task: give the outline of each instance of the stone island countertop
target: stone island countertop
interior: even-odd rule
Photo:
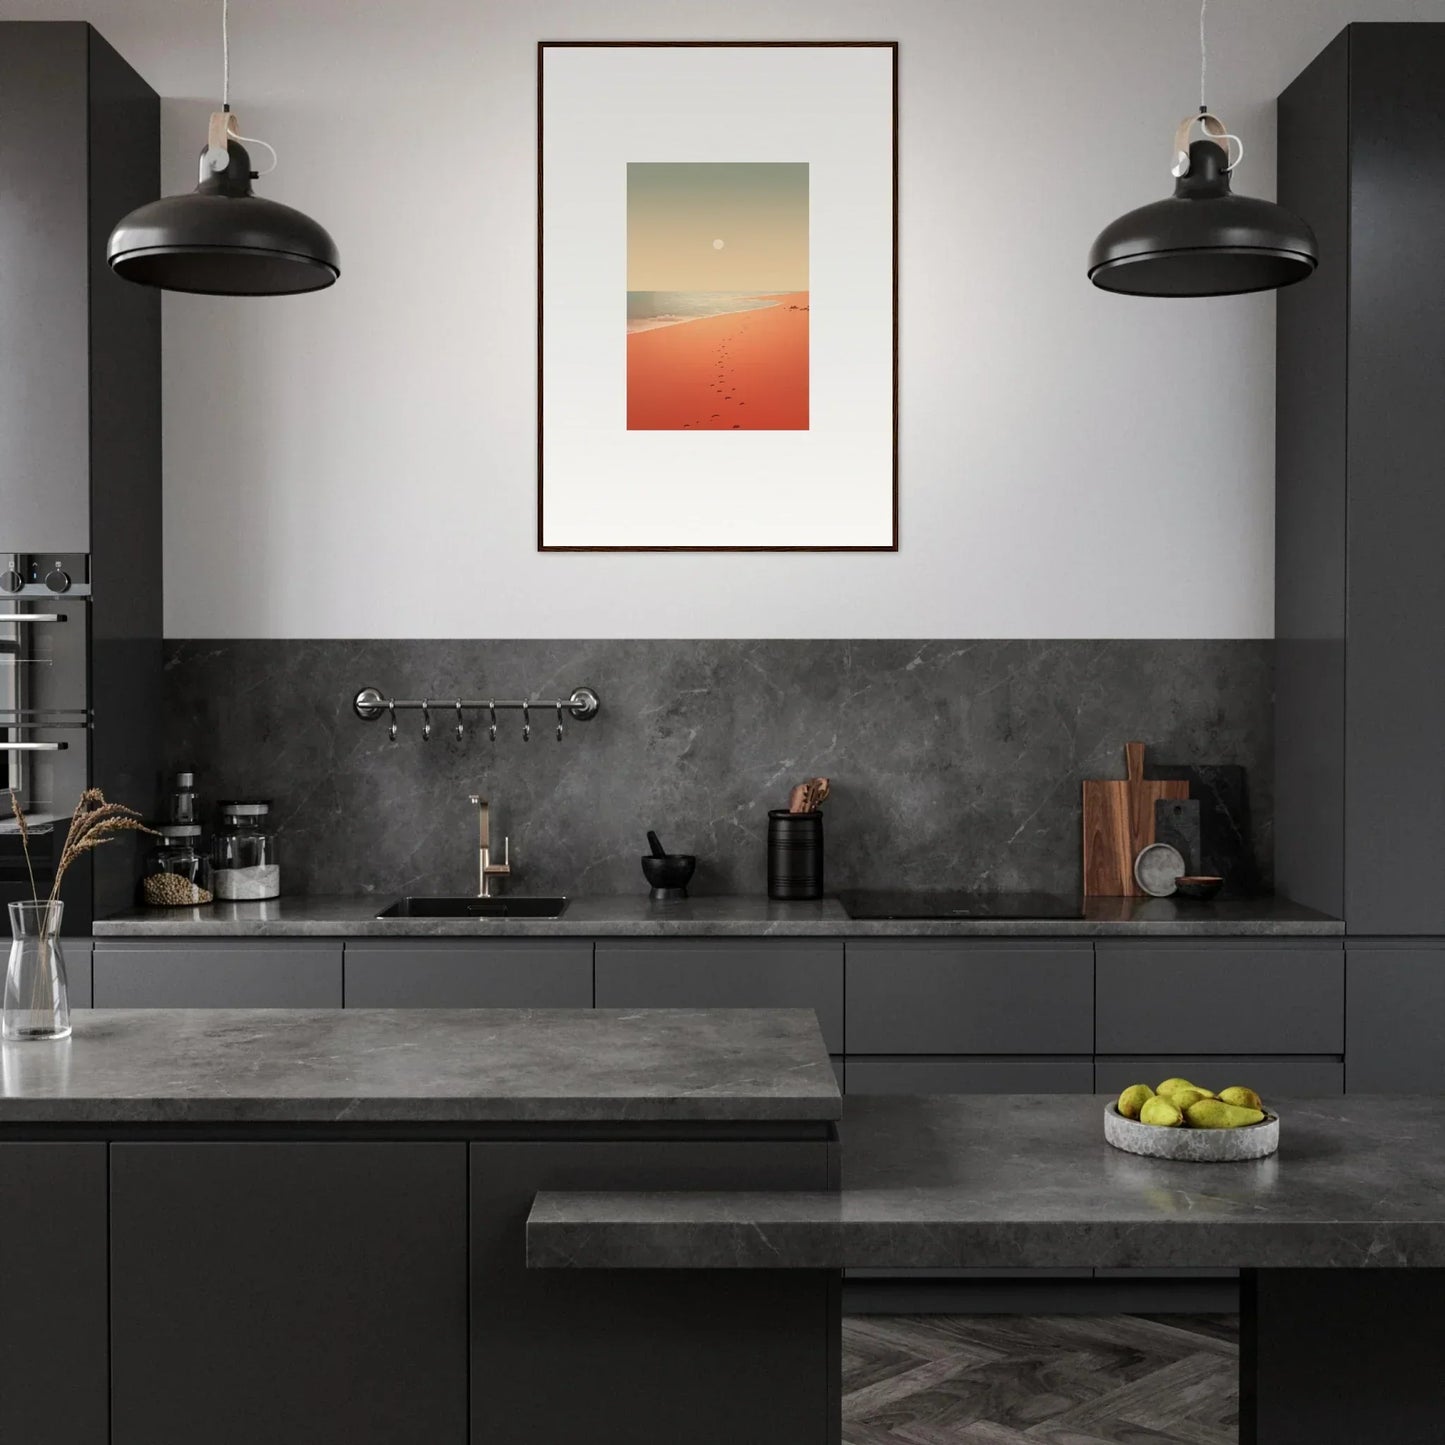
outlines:
[[[0,1127],[37,1125],[342,1123],[363,1124],[766,1122],[831,1121],[841,1116],[841,1099],[816,1020],[811,1010],[336,1009],[204,1010],[77,1010],[70,1040],[7,1044],[0,1048]]]

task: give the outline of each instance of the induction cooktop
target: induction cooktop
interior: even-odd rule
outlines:
[[[863,920],[1029,919],[1080,919],[1084,915],[1079,897],[1035,892],[980,894],[948,890],[852,890],[839,893],[838,898],[850,918]]]

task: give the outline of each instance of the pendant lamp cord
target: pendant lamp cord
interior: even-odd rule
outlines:
[[[229,0],[221,0],[222,55],[223,59],[222,112],[229,114],[230,57],[229,48]],[[229,132],[236,140],[244,144],[263,147],[270,155],[270,164],[266,170],[253,173],[258,176],[269,174],[276,169],[279,159],[275,148],[260,138],[242,136],[236,128],[234,118],[230,123],[231,128]],[[202,158],[202,178],[204,179],[208,160],[211,170],[218,171],[226,169],[227,159],[224,150],[218,150],[214,156],[208,154]]]
[[[1200,114],[1207,113],[1206,91],[1207,69],[1206,14],[1208,0],[1201,0],[1199,21],[1200,63]],[[223,0],[224,5],[228,0]]]

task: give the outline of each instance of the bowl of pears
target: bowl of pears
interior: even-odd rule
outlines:
[[[1190,1162],[1233,1162],[1263,1158],[1277,1152],[1280,1121],[1253,1089],[1239,1084],[1215,1092],[1182,1078],[1169,1078],[1155,1089],[1145,1084],[1129,1085],[1105,1110],[1105,1138],[1109,1144],[1124,1151],[1150,1157]]]

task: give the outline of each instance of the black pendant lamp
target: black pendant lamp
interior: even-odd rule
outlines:
[[[228,0],[222,0],[223,62],[223,108],[211,116],[207,147],[201,153],[199,182],[191,194],[165,197],[137,208],[117,223],[110,237],[107,254],[110,267],[123,279],[167,290],[218,295],[277,295],[315,291],[332,285],[339,276],[339,257],[334,241],[321,225],[292,207],[254,195],[251,183],[257,177],[229,106]],[[252,140],[272,153],[271,146]]]
[[[1173,196],[1129,212],[1108,225],[1095,240],[1089,254],[1088,275],[1095,286],[1117,293],[1169,297],[1218,296],[1281,288],[1309,277],[1318,265],[1317,243],[1308,223],[1276,203],[1233,194],[1230,177],[1243,155],[1243,145],[1201,101],[1199,114],[1182,120],[1175,135],[1173,175],[1177,178]],[[1204,18],[1207,0],[1202,0],[1200,14],[1201,96],[1206,74]],[[1190,143],[1190,134],[1197,123],[1204,135]],[[1230,142],[1239,147],[1233,161],[1229,160]]]

